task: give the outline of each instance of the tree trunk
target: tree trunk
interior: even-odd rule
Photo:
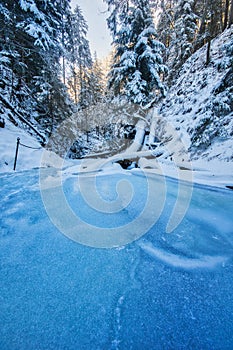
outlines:
[[[227,27],[228,22],[229,6],[229,0],[226,0],[225,6],[225,10],[224,19],[223,32]]]
[[[63,77],[63,83],[65,86],[66,82],[66,78],[65,65],[65,59],[64,54],[62,58],[62,63]]]
[[[230,28],[233,23],[233,0],[231,0],[230,12],[229,19],[228,28]]]
[[[14,92],[14,65],[13,60],[12,58],[11,69],[11,87],[10,98],[10,102],[14,101],[13,100]]]
[[[207,66],[210,62],[210,57],[211,43],[211,38],[208,38],[207,50],[206,57],[206,64]]]
[[[203,45],[205,41],[204,36],[205,38],[206,26],[207,8],[207,4],[205,0],[203,3],[203,9],[201,21],[199,30],[197,36],[197,38],[195,46],[195,50],[196,50],[203,46]]]
[[[62,60],[62,66],[63,78],[63,82],[65,86],[66,83],[66,79],[65,64],[65,55],[63,51]],[[64,18],[62,18],[62,44],[64,48],[65,46],[64,31]]]
[[[154,143],[156,136],[156,129],[158,121],[158,113],[156,109],[154,109],[154,112],[151,119],[150,130],[149,138],[148,142],[149,146]]]
[[[77,74],[74,67],[73,67],[72,71],[73,71],[74,87],[74,95],[75,103],[77,106],[78,100],[77,85]]]
[[[136,152],[140,150],[143,145],[144,140],[145,136],[145,131],[146,125],[145,121],[141,120],[139,120],[136,125],[136,133],[134,141],[131,145],[127,150],[127,152]]]

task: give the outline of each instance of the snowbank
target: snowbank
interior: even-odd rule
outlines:
[[[47,152],[51,163],[53,158],[53,164],[56,164],[56,159],[60,158],[54,153],[46,151],[35,138],[27,133],[23,130],[15,126],[7,120],[6,121],[5,128],[0,128],[0,172],[11,172],[13,171],[17,140],[18,136],[20,138],[20,142],[17,161],[16,168],[19,171],[32,169],[41,167],[42,155]],[[44,163],[43,166],[47,166]],[[22,146],[21,144],[26,145]]]
[[[116,161],[127,159],[137,159],[137,163],[139,167],[148,173],[152,173],[175,178],[181,180],[193,182],[205,185],[220,187],[233,186],[233,163],[224,161],[220,159],[214,159],[208,162],[204,159],[183,162],[172,159],[165,159],[164,154],[160,157],[156,157],[156,151],[144,150],[137,152],[129,149],[125,152],[117,154],[111,157],[102,159],[92,159],[90,158],[81,160],[63,160],[54,153],[44,150],[36,139],[28,134],[23,130],[16,127],[7,121],[5,128],[0,128],[0,172],[13,172],[14,161],[17,138],[19,137],[21,143],[37,149],[26,148],[20,145],[19,150],[16,170],[20,171],[49,166],[65,168],[64,175],[66,177],[93,172],[99,172],[100,170],[107,174],[124,171]],[[131,169],[134,174],[138,169]]]

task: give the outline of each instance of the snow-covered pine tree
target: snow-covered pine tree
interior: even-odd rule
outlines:
[[[16,38],[14,41],[14,28],[16,25],[16,21],[14,17],[12,11],[16,12],[16,6],[10,3],[1,3],[0,6],[0,54],[0,65],[1,83],[0,87],[1,91],[1,95],[6,96],[9,101],[12,100],[15,94],[15,87],[18,83],[18,80],[15,79],[16,67],[21,68],[19,64],[20,59],[20,55],[16,47]]]
[[[171,42],[174,25],[174,10],[176,1],[174,0],[161,0],[160,3],[160,7],[159,18],[157,26],[157,31],[159,40],[164,44],[167,49],[169,47]]]
[[[8,1],[5,5],[6,11],[2,22],[5,39],[4,49],[8,56],[7,70],[12,75],[5,87],[3,93],[10,102],[15,110],[23,113],[25,118],[39,121],[42,126],[46,128],[48,133],[52,131],[53,126],[71,113],[70,102],[64,86],[61,85],[60,76],[61,71],[60,60],[62,50],[61,39],[62,17],[65,16],[69,6],[69,0],[60,1],[40,0],[19,0],[15,1]]]
[[[87,88],[86,86],[89,74],[88,71],[92,66],[92,60],[90,50],[89,43],[86,37],[87,36],[88,26],[86,21],[79,6],[76,6],[74,11],[69,17],[68,23],[70,28],[69,39],[67,42],[66,46],[68,54],[67,56],[70,66],[70,70],[71,74],[69,78],[69,84],[72,92],[73,92],[74,98],[76,105],[79,101],[80,106],[87,106],[83,99],[87,92]]]
[[[194,12],[194,0],[179,0],[174,13],[174,29],[169,49],[168,64],[170,70],[169,77],[169,82],[173,81],[176,77],[179,70],[183,63],[190,57],[194,50],[194,44],[196,37],[198,27],[197,26],[197,16]]]
[[[79,76],[78,87],[79,85],[78,96],[78,107],[82,109],[89,107],[103,101],[104,95],[103,72],[100,64],[97,58],[96,53],[95,55],[93,63],[90,68],[86,67],[80,70],[78,76]]]
[[[93,96],[93,102],[94,104],[102,101],[104,97],[105,88],[104,85],[103,80],[104,82],[104,76],[103,69],[102,69],[100,61],[98,59],[96,51],[94,55],[93,65],[91,69],[90,79],[91,89]]]
[[[40,73],[33,77],[36,88],[35,93],[45,113],[40,113],[37,119],[42,126],[47,128],[46,129],[50,135],[54,127],[63,120],[71,115],[72,111],[72,104],[67,93],[66,88],[61,81],[62,70],[61,63],[61,59],[64,54],[65,49],[63,39],[64,32],[67,28],[63,25],[70,11],[70,0],[34,0],[34,4],[32,4],[33,0],[20,0],[22,8],[33,18],[28,20],[28,27],[24,22],[25,31],[29,31],[31,36],[35,39],[34,46],[39,48],[39,55],[42,61],[42,68]],[[43,83],[41,87],[41,79]]]
[[[131,33],[131,42],[133,45],[134,51],[136,58],[136,69],[134,73],[126,86],[127,96],[133,96],[133,101],[141,105],[146,105],[152,101],[153,101],[155,94],[155,89],[159,91],[165,97],[165,87],[161,79],[163,75],[167,70],[163,63],[162,55],[161,54],[164,48],[163,44],[156,39],[157,35],[154,24],[149,3],[148,1],[142,0],[137,0],[135,3],[135,8],[132,14]]]
[[[223,21],[225,10],[221,0],[196,0],[195,5],[195,11],[199,19],[199,26],[195,44],[195,51],[201,47],[209,41],[210,41],[220,33],[221,33],[224,27]]]
[[[177,1],[173,0],[158,0],[160,9],[159,19],[157,27],[157,31],[159,35],[159,40],[163,42],[168,49],[167,51],[168,55],[165,57],[165,61],[170,70],[168,81],[171,84],[185,60],[194,52],[208,42],[207,51],[207,62],[210,58],[210,52],[211,40],[224,30],[225,30],[230,20],[230,11],[233,1],[229,0],[181,0]]]
[[[92,77],[91,75],[91,71],[87,69],[83,69],[81,72],[82,75],[80,75],[80,86],[78,103],[78,107],[82,109],[84,109],[94,104],[94,98],[92,89],[92,85],[91,81]]]
[[[142,106],[148,106],[155,100],[155,96],[156,89],[163,97],[165,94],[165,87],[162,81],[162,76],[168,71],[163,63],[162,52],[164,45],[156,39],[157,35],[152,17],[150,3],[146,0],[123,1],[123,2],[107,0],[111,14],[108,20],[108,24],[112,34],[115,51],[115,63],[110,71],[109,86],[113,86],[116,95],[125,96],[129,101]]]
[[[129,6],[129,1],[111,0],[104,0],[107,2],[110,15],[107,20],[108,26],[112,35],[113,39],[113,54],[112,65],[111,70],[109,74],[109,88],[113,90],[114,94],[117,96],[121,94],[122,90],[122,82],[125,76],[123,66],[120,70],[122,64],[120,61],[121,55],[125,54],[126,57],[126,51],[130,55],[129,43],[130,21],[129,17],[130,17],[131,8]],[[134,66],[133,62],[130,64],[130,57],[127,64]],[[122,59],[124,60],[124,55]]]

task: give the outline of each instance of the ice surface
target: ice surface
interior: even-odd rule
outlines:
[[[231,190],[225,191],[198,186],[194,187],[191,204],[182,222],[176,230],[170,234],[166,234],[166,226],[176,201],[178,186],[175,180],[166,180],[166,201],[163,212],[159,219],[140,240],[123,247],[108,249],[96,249],[81,245],[65,237],[50,221],[42,202],[39,184],[39,169],[10,173],[0,174],[1,214],[0,259],[1,263],[0,276],[1,303],[0,312],[0,349],[32,349],[163,349],[230,349],[233,341],[232,315],[233,311],[232,289],[233,273],[232,265],[233,241],[233,199]],[[139,216],[144,204],[142,200],[147,184],[145,177],[121,172],[115,174],[102,172],[96,175],[96,187],[104,201],[113,202],[117,197],[117,183],[122,180],[130,181],[137,189],[130,205],[126,200],[126,210],[106,214],[88,206],[82,198],[78,182],[78,175],[72,175],[67,169],[63,181],[64,194],[73,211],[85,221],[97,226],[124,225]],[[63,203],[53,203],[56,208],[62,207]],[[153,217],[153,209],[148,213]]]

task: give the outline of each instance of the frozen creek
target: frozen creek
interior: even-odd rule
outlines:
[[[190,205],[182,221],[172,233],[166,233],[166,229],[177,195],[177,181],[166,179],[166,201],[160,217],[142,237],[122,247],[107,249],[100,249],[82,245],[66,237],[52,224],[42,202],[39,183],[39,171],[35,169],[14,174],[5,173],[0,175],[0,187],[2,207],[1,212],[0,257],[1,264],[0,275],[1,300],[0,315],[0,350],[57,349],[68,350],[97,349],[231,349],[233,341],[233,301],[232,296],[233,274],[233,191],[199,186],[194,186]],[[105,228],[113,228],[118,225],[123,226],[138,217],[146,200],[145,194],[147,183],[144,177],[124,172],[108,175],[96,175],[96,187],[106,203],[117,199],[116,186],[120,180],[128,181],[134,189],[132,198],[125,198],[126,208],[108,214],[89,207],[82,197],[76,174],[63,179],[63,188],[67,201],[74,211],[83,221]],[[155,176],[153,180],[159,187],[159,178]],[[53,202],[58,207],[64,204]]]

